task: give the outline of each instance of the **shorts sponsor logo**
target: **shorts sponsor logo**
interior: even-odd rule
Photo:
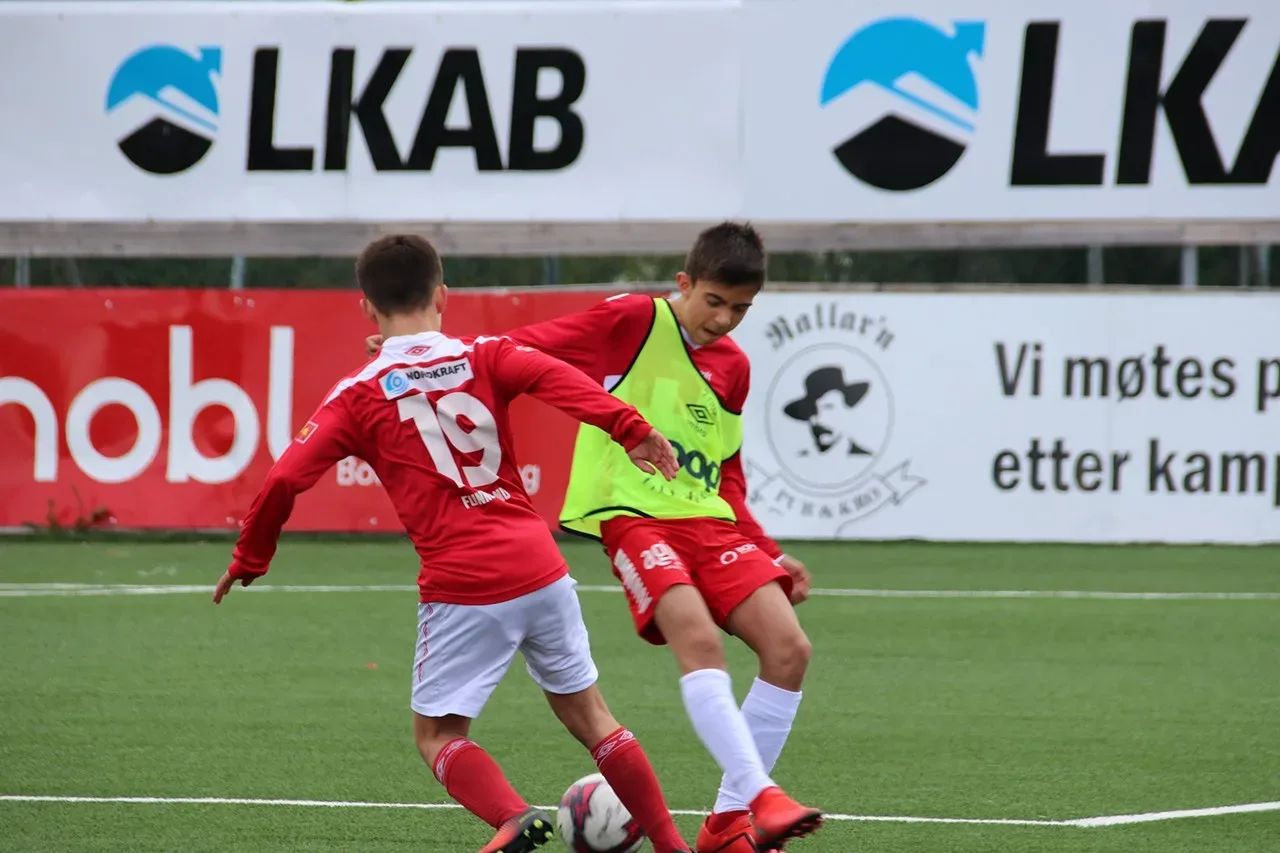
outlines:
[[[752,543],[746,543],[735,548],[724,552],[720,556],[720,562],[724,565],[729,565],[738,561],[741,556],[758,550],[758,547]]]
[[[678,566],[681,561],[675,550],[665,541],[656,543],[641,553],[642,566],[646,570],[651,570],[657,568],[666,569]]]

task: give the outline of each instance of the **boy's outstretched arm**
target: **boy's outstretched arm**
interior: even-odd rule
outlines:
[[[321,476],[340,460],[354,454],[356,446],[347,410],[340,397],[319,409],[271,468],[264,483],[243,521],[231,564],[216,586],[213,601],[218,604],[238,579],[244,587],[266,573],[277,547],[280,534],[291,513],[297,496],[314,486]]]

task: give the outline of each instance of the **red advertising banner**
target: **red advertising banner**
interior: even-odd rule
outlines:
[[[0,528],[89,520],[102,527],[203,529],[236,527],[272,464],[335,382],[364,362],[363,338],[374,330],[361,315],[352,291],[259,291],[116,289],[0,290]],[[401,530],[388,500],[366,465],[345,459],[299,500],[287,529],[338,531]],[[569,418],[532,399],[521,398],[512,409],[516,449],[528,489],[543,516],[553,525],[567,481],[575,425]],[[494,333],[590,307],[611,292],[550,290],[450,293],[444,331],[460,335]]]

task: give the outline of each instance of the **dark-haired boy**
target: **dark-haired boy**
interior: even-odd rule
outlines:
[[[336,384],[306,426],[272,468],[246,516],[231,565],[217,585],[213,601],[218,604],[238,579],[245,586],[265,574],[295,499],[340,459],[355,455],[369,464],[381,481],[420,557],[418,631],[412,690],[415,741],[424,760],[454,799],[498,831],[480,853],[526,853],[552,838],[552,817],[532,807],[513,789],[498,764],[469,737],[470,728],[519,651],[559,720],[592,754],[600,770],[636,820],[630,831],[647,835],[658,853],[687,853],[688,847],[674,826],[657,778],[637,739],[613,717],[596,685],[597,674],[573,581],[561,553],[527,495],[513,457],[507,410],[512,399],[526,392],[605,432],[642,476],[672,477],[677,469],[671,445],[631,406],[611,396],[572,367],[503,337],[455,338],[439,332],[447,300],[440,258],[429,242],[416,236],[390,235],[367,245],[355,264],[364,315],[377,324],[384,344],[376,358]]]

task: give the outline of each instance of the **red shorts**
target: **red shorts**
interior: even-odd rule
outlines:
[[[757,590],[776,580],[789,596],[793,584],[790,575],[743,535],[732,522],[716,519],[657,519],[620,517],[602,524],[602,540],[614,572],[624,587],[638,635],[657,646],[667,643],[653,620],[658,601],[673,585],[692,585],[700,592],[717,625],[723,629],[731,612]]]

